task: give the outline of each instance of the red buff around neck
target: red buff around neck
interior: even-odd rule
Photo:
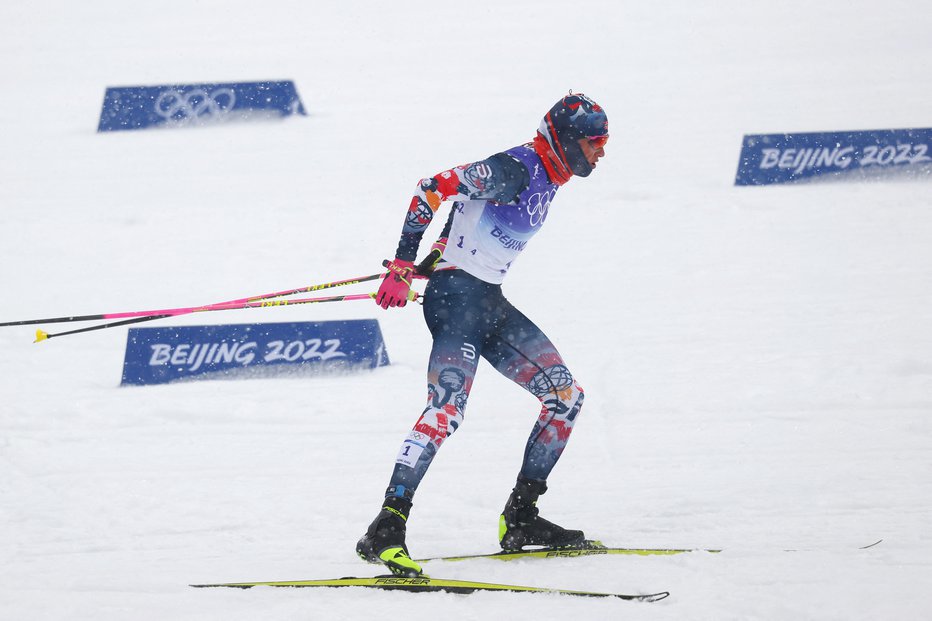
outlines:
[[[533,140],[533,147],[535,151],[541,159],[548,175],[551,180],[561,186],[567,182],[572,176],[572,172],[560,159],[544,136],[539,131]]]

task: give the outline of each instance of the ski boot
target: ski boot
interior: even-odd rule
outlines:
[[[547,491],[546,482],[529,479],[519,476],[515,487],[507,502],[499,521],[499,540],[503,551],[514,551],[521,550],[526,546],[540,546],[548,548],[557,548],[581,546],[587,545],[584,534],[581,530],[568,530],[539,517],[536,502],[539,496]]]
[[[406,528],[406,521],[412,505],[411,501],[398,497],[386,497],[381,510],[366,532],[356,545],[356,552],[364,560],[371,563],[381,563],[388,567],[393,574],[406,577],[415,577],[422,574],[421,566],[410,558],[405,542]]]

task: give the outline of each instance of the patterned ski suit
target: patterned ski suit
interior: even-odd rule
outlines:
[[[520,474],[528,479],[545,480],[560,457],[579,414],[585,396],[547,335],[503,297],[501,284],[512,263],[544,223],[552,200],[560,186],[550,180],[539,157],[530,143],[422,180],[409,208],[396,257],[414,262],[423,233],[443,201],[455,201],[442,236],[449,238],[442,259],[426,287],[423,312],[434,341],[428,367],[428,404],[401,446],[386,495],[411,498],[440,446],[462,423],[479,358],[484,357],[496,370],[536,396],[541,402],[540,413],[527,442]]]

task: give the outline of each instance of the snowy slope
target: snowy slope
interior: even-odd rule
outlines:
[[[549,333],[588,393],[582,419],[540,505],[546,516],[618,545],[724,547],[724,554],[430,566],[429,572],[447,577],[622,592],[671,590],[672,598],[657,604],[493,594],[468,596],[296,590],[200,591],[188,583],[373,575],[352,548],[377,509],[400,441],[422,408],[428,338],[416,307],[385,313],[368,302],[218,313],[158,325],[379,317],[394,365],[352,377],[211,382],[119,389],[125,328],[31,344],[32,328],[0,328],[0,619],[358,619],[413,614],[465,620],[526,614],[528,618],[769,619],[922,619],[932,614],[932,327],[932,186],[929,179],[737,189],[732,183],[743,133],[929,127],[932,14],[923,1],[589,2],[430,3],[176,2],[151,3],[38,1],[0,5],[0,288],[3,320],[206,303],[376,271],[395,246],[405,209],[418,178],[528,140],[545,110],[570,87],[593,96],[608,109],[613,137],[595,174],[564,187],[545,227],[510,273],[505,294]],[[464,428],[445,447],[419,490],[408,543],[417,557],[495,550],[497,517],[515,476],[537,402],[485,367],[479,373]],[[311,116],[252,125],[99,135],[94,132],[105,86],[254,79],[294,79]],[[856,548],[882,537],[885,543],[866,552]]]

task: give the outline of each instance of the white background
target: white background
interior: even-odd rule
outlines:
[[[545,226],[511,271],[504,292],[556,341],[587,395],[580,422],[540,504],[544,516],[617,546],[725,547],[723,554],[428,565],[433,576],[631,593],[669,589],[673,596],[657,604],[504,594],[428,595],[342,590],[194,590],[198,582],[326,578],[379,573],[355,558],[354,543],[376,513],[399,444],[423,407],[429,338],[417,307],[385,312],[366,302],[206,314],[155,325],[380,318],[393,366],[347,377],[206,382],[141,388],[119,388],[125,328],[32,343],[34,328],[0,328],[0,617],[7,619],[239,619],[502,618],[787,619],[922,619],[932,614],[932,421],[932,187],[928,178],[739,189],[732,185],[743,133],[930,127],[931,13],[922,1],[640,2],[307,3],[265,2],[5,2],[0,11],[0,320],[196,305],[374,272],[393,253],[410,197],[420,178],[530,140],[544,112],[571,87],[597,99],[608,111],[612,137],[597,171],[562,188]],[[444,446],[418,493],[407,537],[414,556],[494,551],[498,517],[516,474],[538,402],[482,366],[463,428]],[[197,129],[95,134],[105,86],[293,78],[310,115],[281,121]]]

